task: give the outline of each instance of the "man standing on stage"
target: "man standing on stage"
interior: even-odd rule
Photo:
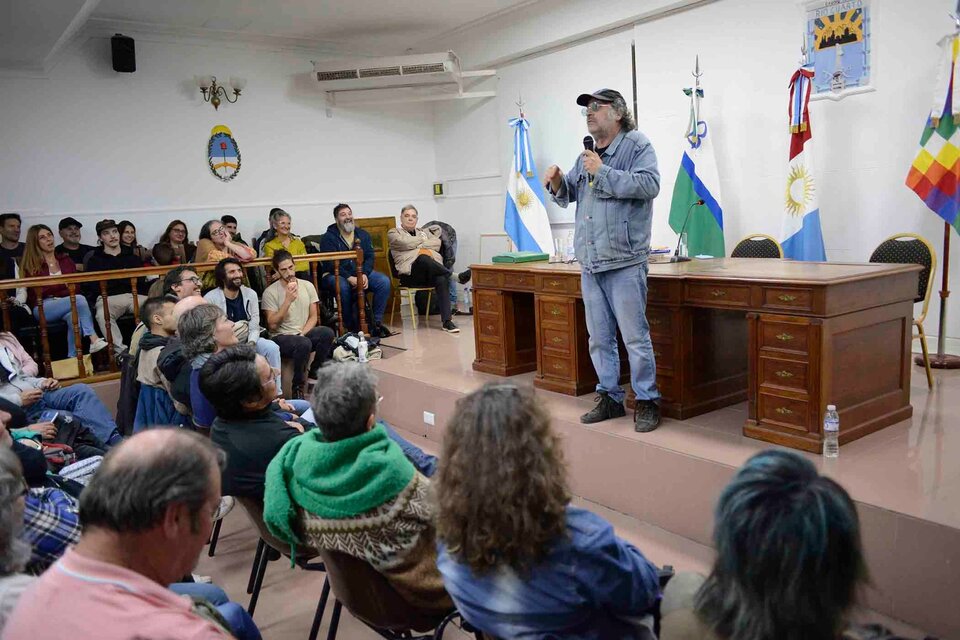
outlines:
[[[654,355],[646,315],[648,257],[652,217],[652,201],[659,193],[660,179],[655,152],[648,138],[636,130],[636,123],[621,94],[613,89],[601,89],[592,94],[582,94],[576,100],[586,118],[588,130],[595,140],[596,150],[585,150],[566,177],[558,166],[552,165],[546,172],[546,186],[556,203],[563,207],[576,201],[575,251],[582,268],[581,285],[586,314],[590,355],[599,379],[597,406],[580,418],[582,423],[590,424],[625,415],[623,389],[619,386],[620,362],[617,344],[617,328],[623,337],[629,357],[632,387],[636,395],[635,430],[643,433],[656,429],[661,420]]]

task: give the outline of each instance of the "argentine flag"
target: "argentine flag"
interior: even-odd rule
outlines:
[[[514,158],[508,181],[504,219],[504,229],[516,246],[518,251],[535,251],[549,254],[553,252],[553,238],[548,216],[544,204],[543,188],[535,173],[528,132],[529,122],[522,116],[508,121],[514,129]]]
[[[790,82],[790,157],[785,197],[785,213],[782,226],[781,242],[785,258],[806,261],[827,261],[822,236],[818,198],[813,176],[812,145],[808,144],[812,137],[808,110],[808,106],[814,72],[811,67],[802,67],[795,72]]]

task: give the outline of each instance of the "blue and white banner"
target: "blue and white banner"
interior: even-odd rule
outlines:
[[[535,251],[549,254],[553,252],[553,238],[549,220],[544,203],[543,188],[536,174],[529,139],[529,122],[522,117],[512,119],[509,123],[514,129],[514,157],[508,180],[504,219],[504,229],[516,246],[518,251]]]

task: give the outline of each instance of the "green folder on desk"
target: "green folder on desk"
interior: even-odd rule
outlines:
[[[547,261],[550,257],[546,253],[530,251],[519,251],[517,252],[510,252],[498,254],[492,257],[492,263],[522,263],[543,261]]]

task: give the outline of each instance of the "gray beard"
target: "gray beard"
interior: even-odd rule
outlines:
[[[347,222],[340,227],[342,232],[346,234],[350,234],[354,232],[355,228],[355,223],[351,222]]]

